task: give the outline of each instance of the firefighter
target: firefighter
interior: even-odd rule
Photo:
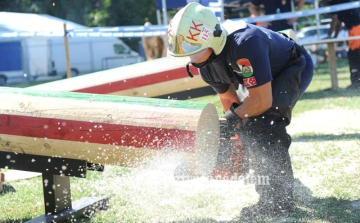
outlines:
[[[280,214],[293,212],[295,208],[293,197],[293,186],[294,180],[289,151],[291,139],[286,130],[286,126],[290,123],[292,109],[299,98],[308,86],[311,80],[313,72],[313,65],[310,57],[303,48],[286,36],[267,29],[243,22],[226,23],[221,25],[213,12],[209,9],[193,1],[177,12],[168,27],[168,49],[169,59],[178,64],[182,61],[191,77],[189,65],[197,67],[202,78],[206,82],[217,92],[229,126],[233,126],[241,137],[245,146],[251,148],[256,157],[255,166],[255,175],[269,178],[269,184],[256,184],[255,189],[260,196],[259,203],[241,209],[241,216],[247,218],[256,217],[260,218]],[[248,95],[242,103],[234,87],[237,82],[247,89]]]
[[[332,19],[330,28],[328,32],[329,38],[332,38],[333,32],[334,34],[333,38],[337,38],[339,33],[342,28],[342,21],[348,30],[348,37],[356,36],[360,36],[360,15],[357,9],[348,9],[350,10],[339,11],[332,14]],[[349,40],[348,43],[349,48],[348,53],[348,57],[350,72],[350,76],[351,84],[346,88],[351,89],[360,89],[360,39],[356,39],[354,40]],[[327,0],[326,4],[333,5],[351,2],[348,0]]]

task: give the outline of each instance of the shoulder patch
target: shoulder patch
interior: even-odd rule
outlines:
[[[253,69],[249,60],[245,58],[244,58],[237,60],[237,63],[243,76],[246,77],[251,77],[253,74]]]
[[[245,88],[246,87],[250,87],[255,86],[257,85],[257,81],[256,81],[255,77],[251,77],[249,78],[245,78],[243,79],[244,83]]]

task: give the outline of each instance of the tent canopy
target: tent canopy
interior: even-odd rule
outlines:
[[[68,30],[77,28],[78,29],[83,29],[88,27],[73,22],[48,15],[44,14],[21,13],[5,12],[0,12],[0,31],[14,31],[37,32],[46,32],[50,31],[55,32],[63,32],[64,29],[62,24],[66,23]]]

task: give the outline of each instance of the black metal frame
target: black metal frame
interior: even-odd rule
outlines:
[[[98,210],[106,210],[109,204],[109,200],[107,197],[83,198],[72,203],[71,198],[70,177],[86,178],[86,171],[89,170],[103,171],[104,166],[95,164],[88,163],[84,160],[80,160],[64,158],[42,156],[36,155],[0,151],[0,168],[21,170],[25,171],[38,172],[42,173],[42,178],[44,198],[45,214],[26,222],[30,223],[45,222],[43,223],[53,222],[65,222],[70,219],[75,219],[83,217],[91,217]]]

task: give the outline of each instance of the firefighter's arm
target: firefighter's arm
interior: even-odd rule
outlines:
[[[301,11],[302,10],[305,3],[305,0],[298,0],[297,3],[297,11]]]
[[[272,106],[272,93],[271,82],[269,82],[265,84],[257,87],[248,89],[249,93],[249,96],[245,99],[243,103],[234,110],[237,115],[241,118],[244,118],[256,116],[262,114]]]
[[[338,38],[337,37],[342,27],[342,22],[338,19],[338,15],[337,14],[333,14],[332,17],[330,28],[328,32],[328,36],[331,37],[333,32],[335,32],[334,38]]]
[[[297,11],[301,11],[302,10],[305,3],[305,0],[298,0],[294,2],[297,2]],[[298,19],[296,16],[295,18],[291,18],[288,20],[288,24],[291,25],[293,25]]]
[[[220,101],[224,112],[228,111],[233,102],[234,103],[240,104],[240,100],[237,94],[234,84],[230,84],[229,88],[228,89],[225,93],[219,94],[218,93]]]
[[[257,6],[251,2],[250,3],[250,4],[248,8],[249,11],[252,17],[254,17],[259,16],[259,7]]]

